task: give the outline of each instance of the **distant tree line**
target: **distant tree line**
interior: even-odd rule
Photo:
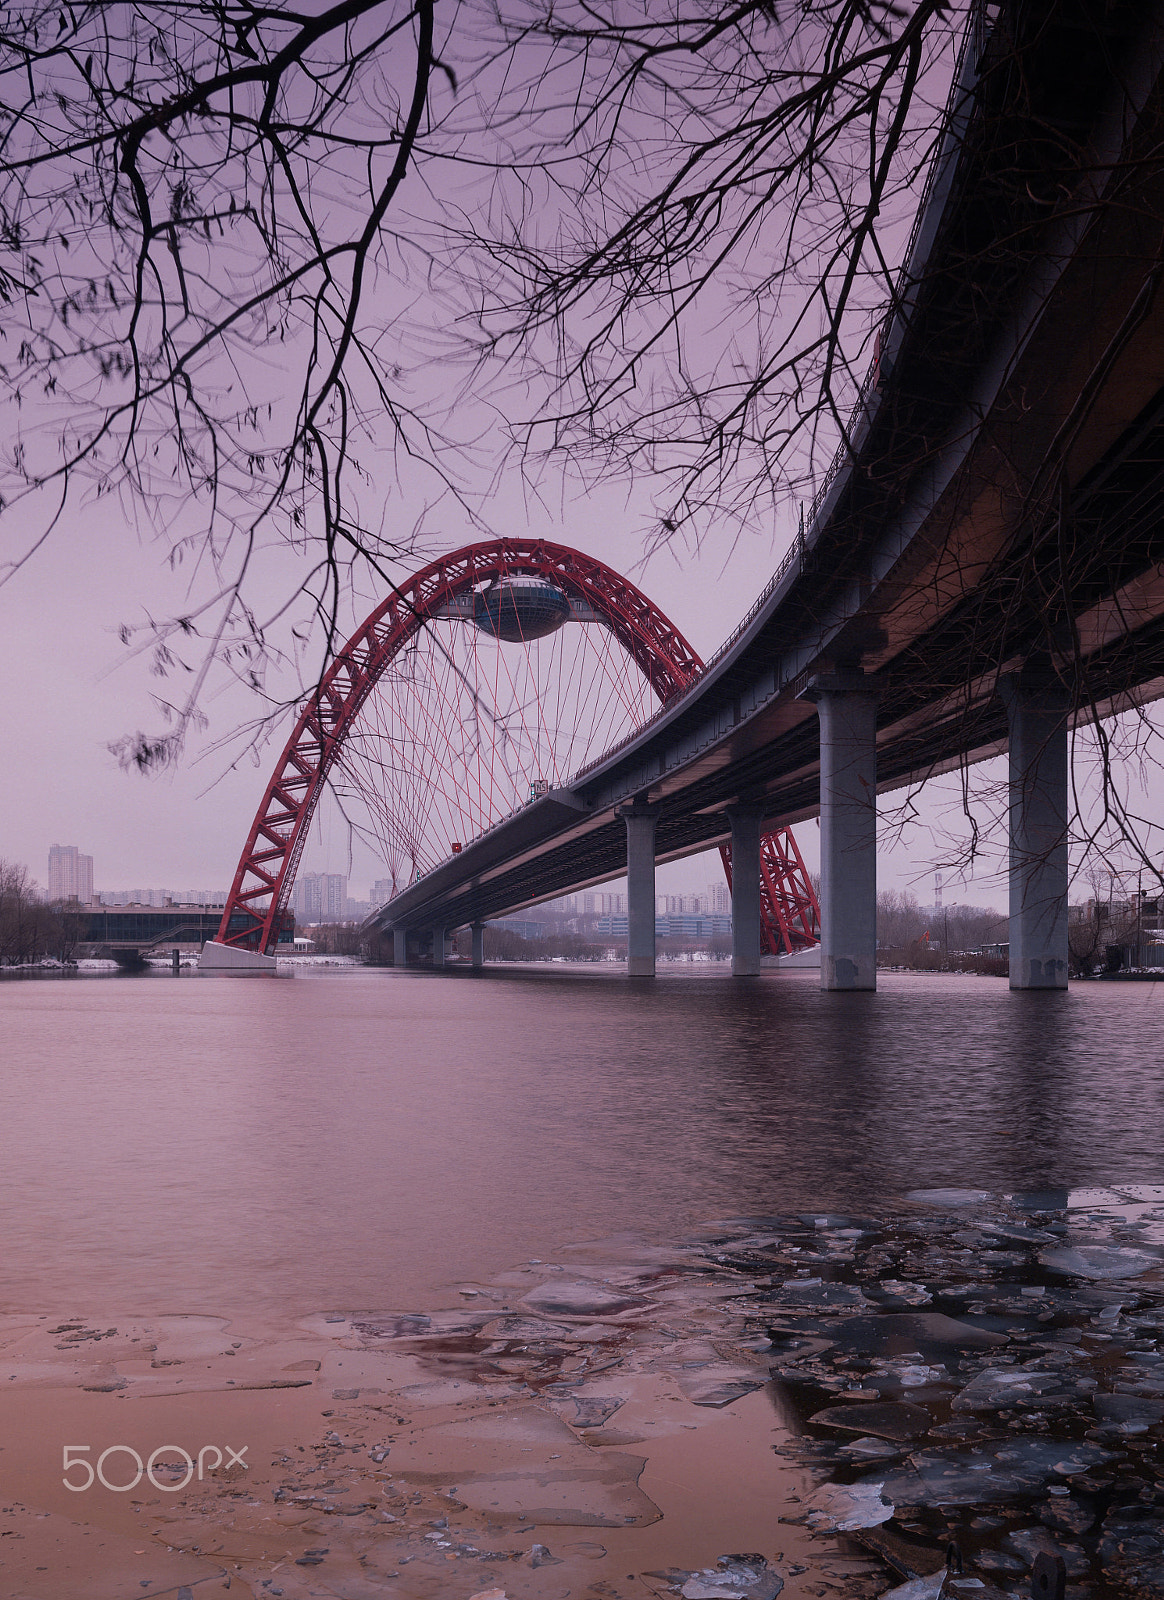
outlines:
[[[36,962],[48,956],[63,961],[71,958],[77,942],[78,932],[77,917],[64,907],[51,905],[42,900],[39,887],[25,866],[0,860],[0,966],[19,966]]]
[[[939,909],[920,906],[915,895],[907,891],[888,889],[879,892],[877,898],[877,938],[882,947],[898,950],[917,943],[955,952],[975,951],[985,944],[1004,942],[1008,939],[1008,917],[993,908],[957,904]]]
[[[1123,965],[1137,966],[1146,959],[1146,946],[1161,935],[1145,928],[1143,909],[1138,899],[1105,902],[1097,897],[1071,910],[1068,925],[1069,966],[1072,977],[1092,976],[1102,966],[1116,971]]]
[[[1008,916],[992,908],[959,904],[938,908],[920,905],[912,892],[889,889],[880,891],[877,898],[878,965],[924,970],[965,970],[1004,976],[1009,965],[1005,956],[982,956],[981,948],[1009,940]]]
[[[569,960],[595,962],[603,959],[611,941],[593,941],[572,933],[551,933],[531,939],[524,938],[514,930],[486,925],[484,931],[484,956],[486,961],[533,961],[563,957]],[[470,955],[468,930],[460,930],[457,936],[457,954],[466,956]]]
[[[318,953],[356,956],[362,953],[367,942],[361,931],[361,924],[354,922],[314,925],[301,931],[311,939]]]

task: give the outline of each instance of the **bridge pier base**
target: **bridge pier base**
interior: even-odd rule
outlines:
[[[635,802],[618,810],[618,814],[625,822],[627,839],[628,976],[654,976],[656,967],[655,924],[655,834],[659,809]]]
[[[434,968],[443,968],[446,963],[446,931],[443,926],[434,928],[432,934],[432,959]]]
[[[392,932],[393,946],[393,964],[398,967],[405,967],[407,963],[407,934],[405,928],[393,928]]]
[[[820,726],[821,930],[821,988],[828,991],[873,991],[876,987],[876,713],[880,682],[854,668],[816,677],[803,696],[816,704]]]
[[[754,976],[761,972],[761,838],[762,810],[752,806],[740,806],[727,812],[731,827],[731,858],[732,976]]]
[[[1068,981],[1067,897],[1068,893],[1068,734],[1069,694],[1056,679],[1014,674],[999,683],[1009,726],[1009,941],[1011,990],[1066,989]]]
[[[471,964],[474,969],[481,969],[484,964],[484,923],[476,922],[471,925]]]
[[[198,964],[198,973],[209,975],[275,975],[277,971],[277,961],[275,957],[233,946],[225,946],[214,940],[205,942]]]

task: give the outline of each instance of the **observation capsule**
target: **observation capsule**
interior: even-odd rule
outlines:
[[[562,626],[571,616],[571,605],[568,596],[546,579],[534,576],[505,576],[494,581],[473,596],[473,621],[480,630],[506,642],[524,642],[549,635]]]

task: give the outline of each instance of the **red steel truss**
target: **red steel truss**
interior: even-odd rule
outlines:
[[[453,598],[498,577],[533,575],[550,580],[572,599],[585,603],[602,618],[663,703],[688,687],[703,671],[703,663],[680,633],[638,588],[608,566],[573,549],[542,540],[504,539],[467,546],[431,563],[390,594],[335,655],[320,682],[304,704],[259,807],[240,858],[218,934],[218,942],[267,953],[275,941],[292,889],[311,819],[328,776],[368,696],[387,667],[430,618],[443,615]],[[765,836],[762,849],[764,946],[771,952],[815,944],[820,909],[791,832],[785,828]],[[730,884],[730,849],[721,851]],[[245,926],[229,925],[245,916]]]
[[[820,914],[818,900],[791,829],[772,830],[761,837],[761,940],[763,953],[775,955],[815,946],[819,941]],[[732,883],[731,844],[726,842],[719,850],[730,890]]]

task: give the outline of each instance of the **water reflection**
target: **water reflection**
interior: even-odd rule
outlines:
[[[875,1208],[913,1187],[1027,1188],[1152,1180],[1164,1167],[1159,1004],[1154,986],[1082,985],[1065,995],[1013,995],[996,979],[888,976],[877,995],[822,995],[809,975],[737,984],[722,976],[678,977],[631,985],[618,976],[557,970],[544,973],[337,973],[272,985],[194,979],[0,985],[6,1047],[0,1075],[0,1172],[7,1232],[0,1288],[6,1307],[111,1304],[198,1311],[261,1303],[286,1314],[327,1305],[406,1306],[452,1281],[490,1273],[577,1240],[629,1229],[672,1238],[711,1216],[792,1209]]]

